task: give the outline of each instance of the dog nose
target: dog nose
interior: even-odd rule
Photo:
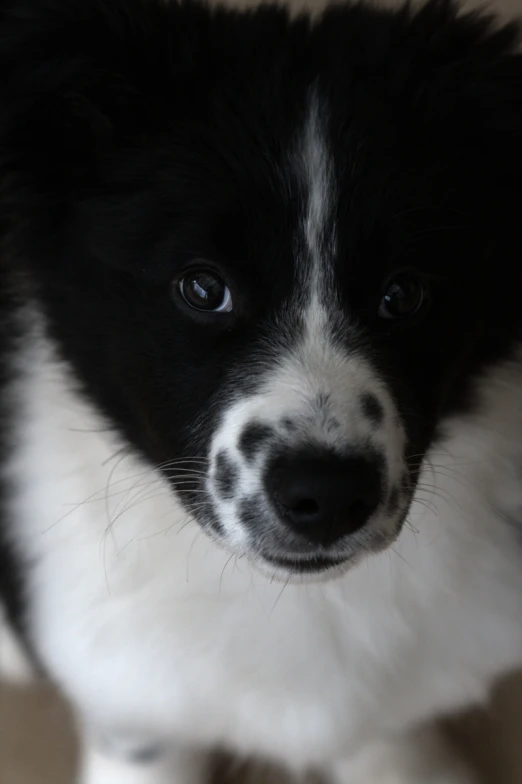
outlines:
[[[311,543],[327,547],[343,537],[353,533],[363,526],[379,504],[382,490],[382,479],[379,460],[359,454],[342,458],[330,455],[322,457],[296,454],[280,460],[272,466],[268,476],[268,488],[273,502],[283,523]]]

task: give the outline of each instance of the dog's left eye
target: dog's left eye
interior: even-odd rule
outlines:
[[[232,297],[230,290],[221,277],[212,270],[204,269],[196,269],[185,275],[178,283],[178,290],[186,304],[193,309],[201,312],[214,313],[230,312],[233,307]]]
[[[388,319],[402,319],[416,314],[422,307],[425,301],[425,290],[422,281],[417,277],[411,274],[405,273],[397,275],[389,281],[386,288],[379,307],[379,316]]]

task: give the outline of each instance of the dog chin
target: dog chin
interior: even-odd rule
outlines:
[[[292,583],[298,584],[307,583],[322,583],[334,580],[344,575],[360,559],[356,554],[347,556],[327,557],[319,554],[310,558],[269,555],[265,553],[250,552],[246,555],[256,570],[269,578],[271,582]]]
[[[334,580],[342,576],[355,567],[363,560],[383,552],[395,542],[401,531],[406,514],[404,511],[393,524],[389,524],[384,528],[377,526],[373,531],[369,531],[360,542],[353,542],[353,546],[348,551],[328,553],[317,551],[304,554],[266,551],[248,541],[248,536],[234,536],[223,523],[203,526],[206,534],[221,550],[247,560],[257,572],[269,578],[270,582],[295,583],[322,583]]]
[[[383,532],[378,535],[374,532],[364,544],[360,543],[347,553],[337,554],[330,554],[318,553],[305,556],[269,553],[261,551],[247,551],[245,554],[256,569],[274,581],[294,583],[327,582],[341,577],[359,564],[362,560],[376,555],[388,549],[396,540],[402,528],[402,518],[394,528],[393,532]]]

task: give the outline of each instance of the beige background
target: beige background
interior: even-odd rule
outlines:
[[[15,689],[0,682],[0,784],[72,784],[75,750],[72,723],[66,709],[59,699],[48,687],[40,686],[25,690]],[[488,712],[476,713],[455,721],[449,729],[452,736],[481,772],[486,784],[522,784],[522,676],[501,684]],[[522,13],[522,0],[493,0],[488,5],[505,14]],[[318,7],[318,0],[293,0],[294,7]],[[236,0],[243,5],[251,5],[253,0]],[[269,774],[265,780],[273,784],[274,776]],[[396,0],[381,0],[383,4],[393,4]],[[487,5],[475,0],[475,5]]]

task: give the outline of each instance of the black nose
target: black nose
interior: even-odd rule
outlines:
[[[267,485],[270,495],[282,521],[296,533],[313,543],[326,547],[361,528],[378,506],[381,497],[382,479],[381,461],[375,456],[355,455],[343,458],[329,454],[325,456],[295,454],[279,460],[269,469]]]

